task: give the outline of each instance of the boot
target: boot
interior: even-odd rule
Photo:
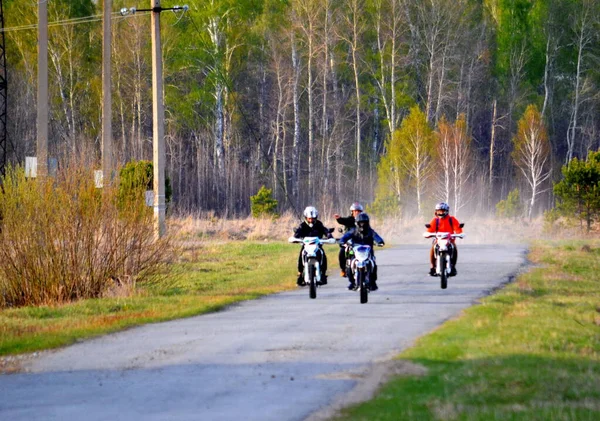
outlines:
[[[375,279],[371,279],[369,282],[369,289],[370,291],[374,291],[378,290],[378,287],[376,282]]]
[[[327,283],[327,275],[323,274],[321,276],[321,281],[320,279],[319,285],[326,285]]]
[[[305,286],[306,284],[305,280],[304,282],[304,277],[302,273],[303,272],[298,272],[297,285],[300,286]]]
[[[430,276],[436,276],[436,272],[435,268],[431,267],[433,268],[430,268],[429,273]]]
[[[346,273],[345,270],[342,269],[340,273],[341,278],[342,277],[346,277]]]
[[[455,276],[457,275],[457,271],[455,266],[454,265],[451,269],[449,276]]]
[[[352,291],[355,290],[356,290],[356,285],[354,281],[352,280],[351,280],[348,285],[347,289]]]

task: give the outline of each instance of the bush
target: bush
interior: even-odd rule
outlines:
[[[401,206],[396,196],[392,195],[385,196],[378,196],[374,202],[366,207],[366,211],[370,214],[378,218],[384,218],[389,217],[399,219],[401,218]]]
[[[515,219],[519,217],[523,216],[524,209],[520,197],[519,189],[515,189],[510,192],[505,200],[499,201],[496,205],[496,215],[501,218],[510,218]]]
[[[272,190],[267,188],[263,185],[259,190],[256,195],[250,197],[251,205],[251,212],[252,216],[256,218],[266,216],[276,218],[279,216],[276,211],[279,202],[272,197]]]
[[[153,215],[147,211],[143,195],[131,195],[136,199],[126,202],[120,202],[117,188],[109,186],[99,189],[95,188],[93,172],[90,168],[82,165],[59,170],[55,178],[26,179],[23,168],[7,168],[6,175],[1,181],[0,202],[1,227],[0,232],[0,307],[49,304],[100,296],[119,279],[134,279],[159,264],[169,240],[154,242]],[[145,190],[146,186],[131,185],[132,192]]]
[[[574,158],[566,165],[562,169],[563,179],[554,185],[553,191],[557,200],[557,204],[555,208],[557,213],[569,219],[579,219],[581,226],[585,222],[588,233],[592,228],[593,223],[600,219],[600,151],[589,153],[587,160],[581,160]]]
[[[119,190],[118,195],[119,205],[122,206],[132,200],[137,200],[132,196],[139,195],[145,199],[145,191],[149,190],[153,190],[153,162],[143,160],[141,161],[132,161],[126,164],[119,172]],[[172,193],[172,189],[169,178],[165,178],[165,202],[168,203],[171,201]],[[150,207],[147,211],[151,212]]]

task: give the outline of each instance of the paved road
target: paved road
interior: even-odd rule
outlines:
[[[331,275],[329,285],[318,290],[318,299],[310,300],[306,289],[282,293],[234,306],[222,312],[176,321],[146,326],[84,342],[55,352],[45,353],[28,363],[26,374],[0,375],[0,420],[227,420],[286,421],[301,420],[349,394],[357,384],[357,372],[366,372],[410,345],[417,338],[476,302],[478,298],[506,282],[526,264],[525,248],[521,246],[465,245],[460,246],[459,275],[450,279],[448,290],[440,290],[439,279],[427,276],[428,245],[413,245],[376,251],[380,268],[380,290],[370,295],[368,304],[360,305],[358,293],[345,290],[346,281]],[[331,271],[335,268],[337,248],[328,246]],[[296,262],[290,262],[291,271]]]

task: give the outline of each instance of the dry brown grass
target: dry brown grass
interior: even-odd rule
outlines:
[[[261,218],[257,219],[251,217],[235,219],[225,219],[217,217],[211,213],[206,214],[192,214],[169,219],[169,229],[184,247],[203,242],[219,242],[241,240],[252,240],[285,241],[292,233],[295,228],[301,221],[291,213],[287,213],[276,219]],[[462,242],[472,244],[486,244],[517,243],[547,237],[550,235],[542,233],[543,222],[541,218],[530,221],[508,221],[491,218],[473,218],[460,220],[466,224],[464,230],[466,237]],[[429,222],[430,218],[397,219],[372,217],[371,225],[385,240],[389,244],[420,244],[425,241],[422,235],[425,230],[424,224]],[[334,236],[338,238],[342,235],[336,230],[341,226],[336,223],[332,215],[325,215],[322,220],[326,227],[335,228]]]

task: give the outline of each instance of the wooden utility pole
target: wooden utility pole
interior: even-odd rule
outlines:
[[[103,186],[108,187],[112,181],[113,173],[113,153],[112,130],[112,106],[111,83],[111,42],[112,38],[111,31],[111,20],[112,0],[104,0],[103,19],[103,37],[102,46],[103,52],[102,56],[103,60],[102,77],[103,100],[102,105],[102,162]]]
[[[162,237],[166,233],[165,212],[166,214],[165,193],[165,155],[164,122],[163,85],[162,56],[160,29],[160,0],[151,0],[152,13],[151,17],[152,37],[152,58],[153,74],[152,78],[153,106],[153,173],[154,205],[155,239]]]
[[[37,176],[44,177],[48,175],[48,116],[49,112],[48,95],[48,24],[47,1],[38,1],[38,81],[37,104]]]

